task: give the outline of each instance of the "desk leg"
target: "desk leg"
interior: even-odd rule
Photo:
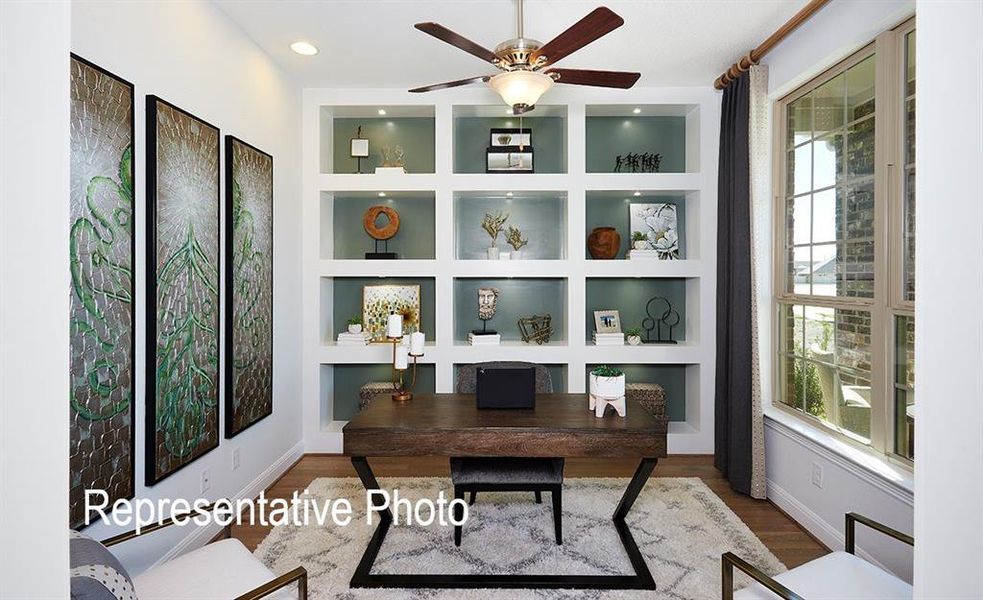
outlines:
[[[612,519],[638,578],[643,585],[642,589],[655,589],[655,582],[625,520],[630,510],[657,464],[657,458],[643,458],[640,462],[613,515]]]
[[[350,588],[369,587],[370,572],[393,520],[392,512],[388,509],[380,513],[380,523],[369,543],[350,581]],[[366,457],[352,457],[351,461],[361,481],[367,492],[381,489],[369,465]]]
[[[392,512],[388,511],[381,513],[381,521],[370,541],[350,581],[350,588],[498,588],[557,589],[632,589],[655,590],[655,582],[628,528],[625,518],[655,467],[658,459],[646,458],[641,461],[622,498],[612,519],[634,570],[634,575],[491,575],[449,574],[369,574],[393,520]],[[352,463],[367,491],[381,489],[365,457],[352,457]]]

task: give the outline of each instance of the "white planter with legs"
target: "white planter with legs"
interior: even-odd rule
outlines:
[[[595,416],[599,418],[603,417],[606,407],[610,404],[622,418],[626,415],[625,394],[625,378],[624,374],[614,377],[599,377],[591,372],[589,383],[590,388],[589,401],[589,410],[595,411]]]

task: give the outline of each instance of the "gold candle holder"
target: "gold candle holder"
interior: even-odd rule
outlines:
[[[393,337],[387,336],[385,342],[379,342],[392,344],[392,377],[393,393],[391,397],[393,401],[402,402],[411,400],[413,396],[412,392],[415,387],[417,379],[417,359],[423,355],[419,354],[408,353],[408,357],[412,357],[412,376],[408,386],[405,382],[404,377],[405,371],[409,369],[396,369],[396,352],[397,346],[403,341],[403,336],[397,337]]]

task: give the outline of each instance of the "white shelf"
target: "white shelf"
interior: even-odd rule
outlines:
[[[339,346],[324,339],[333,324],[333,278],[359,277],[422,278],[433,279],[436,339],[429,342],[420,364],[432,365],[437,392],[452,392],[456,364],[495,360],[515,360],[565,366],[565,389],[574,393],[586,391],[586,367],[591,364],[666,365],[685,368],[686,421],[670,424],[669,452],[709,453],[713,448],[714,343],[717,168],[720,105],[719,96],[712,88],[593,90],[569,86],[551,91],[550,101],[565,115],[566,174],[454,174],[454,117],[481,113],[498,100],[485,89],[449,89],[425,98],[396,90],[308,89],[304,96],[303,298],[305,445],[310,452],[341,452],[343,422],[333,420],[332,366],[384,364],[391,360],[391,350],[387,345]],[[562,259],[477,260],[455,259],[455,200],[461,192],[558,192],[566,199]],[[510,278],[565,279],[565,315],[566,340],[540,345],[508,340],[497,346],[473,346],[454,338],[455,280],[470,278]],[[430,192],[434,200],[434,259],[367,260],[322,258],[332,255],[334,222],[323,214],[322,192],[333,196],[337,192]],[[322,174],[320,116],[343,107],[345,114],[371,115],[381,105],[392,115],[422,111],[434,117],[434,174]],[[592,279],[636,277],[686,279],[685,342],[676,345],[596,346],[585,340],[587,284]],[[634,191],[682,194],[686,203],[685,260],[592,260],[586,257],[587,196],[600,192],[620,196]],[[636,106],[643,106],[646,115],[659,108],[687,119],[686,164],[692,173],[585,173],[587,115],[625,116]],[[509,249],[500,239],[500,250]]]

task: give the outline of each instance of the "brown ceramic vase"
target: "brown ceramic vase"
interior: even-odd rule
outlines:
[[[588,237],[587,243],[589,252],[593,259],[612,259],[616,257],[620,248],[621,241],[621,237],[615,227],[597,227],[592,230]]]

